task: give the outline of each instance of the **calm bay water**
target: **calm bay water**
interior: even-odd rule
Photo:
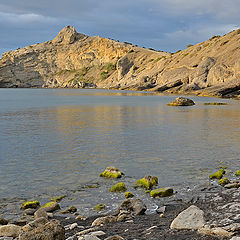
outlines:
[[[210,98],[191,97],[197,104],[192,107],[170,107],[165,105],[177,97],[140,92],[99,90],[67,89],[0,89],[0,185],[1,199],[26,198],[37,198],[46,199],[50,196],[64,194],[69,196],[68,201],[71,201],[82,210],[89,208],[100,202],[104,202],[110,207],[115,205],[108,199],[118,199],[124,197],[114,194],[108,193],[108,189],[116,180],[99,179],[98,174],[108,166],[114,165],[123,171],[127,175],[124,179],[130,190],[137,195],[142,193],[133,189],[134,181],[146,175],[153,175],[158,176],[161,187],[172,186],[177,187],[190,186],[208,181],[208,175],[217,169],[221,165],[226,165],[231,170],[239,169],[240,141],[240,102],[236,101]],[[230,103],[225,106],[204,106],[203,102],[219,101]]]

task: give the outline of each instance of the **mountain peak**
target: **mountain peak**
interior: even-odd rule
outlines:
[[[77,33],[76,29],[72,26],[68,25],[69,26],[64,27],[52,41],[55,44],[60,44],[58,43],[65,44],[71,44],[75,42],[77,40],[86,35]]]

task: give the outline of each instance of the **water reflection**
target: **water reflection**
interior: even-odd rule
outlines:
[[[167,107],[166,103],[171,101],[173,97],[145,93],[106,91],[93,92],[89,91],[64,90],[45,91],[33,90],[29,96],[23,95],[21,104],[12,105],[9,101],[9,108],[0,108],[0,116],[1,132],[0,141],[1,151],[0,170],[1,192],[5,195],[26,195],[39,192],[46,193],[77,189],[81,185],[90,182],[99,182],[98,173],[109,165],[115,165],[123,170],[126,174],[134,179],[149,174],[158,176],[162,185],[187,184],[205,182],[207,174],[217,167],[221,161],[232,169],[239,168],[238,163],[240,136],[240,111],[238,102],[231,101],[229,106],[206,106],[202,104],[207,99],[195,97],[196,106],[188,108]],[[28,105],[29,99],[33,99],[32,103]]]

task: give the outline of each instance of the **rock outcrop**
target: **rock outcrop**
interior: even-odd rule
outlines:
[[[59,87],[67,87],[76,88],[93,87],[119,89],[144,90],[156,91],[174,93],[193,93],[205,96],[236,97],[240,95],[240,63],[239,59],[240,49],[240,29],[232,32],[223,36],[214,36],[210,39],[204,42],[175,53],[160,52],[138,47],[128,43],[121,43],[114,40],[102,38],[98,36],[92,37],[83,34],[77,33],[74,27],[68,26],[61,30],[57,37],[50,41],[43,43],[4,53],[0,61],[0,87],[46,87],[50,88]]]

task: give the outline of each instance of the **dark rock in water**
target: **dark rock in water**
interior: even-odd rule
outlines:
[[[34,215],[34,214],[36,211],[36,209],[34,209],[28,208],[30,209],[26,209],[23,213],[23,215],[30,215],[30,216]]]
[[[138,199],[126,199],[128,200],[124,200],[120,205],[118,209],[119,213],[121,211],[125,211],[129,212],[132,216],[140,215],[144,214],[147,209],[146,205],[144,204],[142,200]]]
[[[0,225],[7,225],[8,223],[8,221],[2,218],[0,218]]]
[[[43,225],[35,227],[36,228],[29,229],[29,231],[22,232],[19,236],[19,240],[34,240],[38,239],[45,240],[65,240],[65,230],[64,228],[58,220],[52,220]]]
[[[74,206],[72,206],[67,209],[61,212],[63,214],[73,213],[77,212],[77,208]]]
[[[109,166],[111,167],[107,167],[104,172],[100,173],[99,177],[100,175],[100,177],[111,178],[121,178],[124,173],[120,171],[120,170],[113,166]]]
[[[167,104],[169,106],[192,106],[196,104],[190,99],[182,97],[179,97],[177,98],[173,101]]]
[[[154,186],[158,184],[158,178],[155,176],[145,176],[144,178],[137,180],[136,185],[142,187],[143,187],[149,190],[150,189]]]

